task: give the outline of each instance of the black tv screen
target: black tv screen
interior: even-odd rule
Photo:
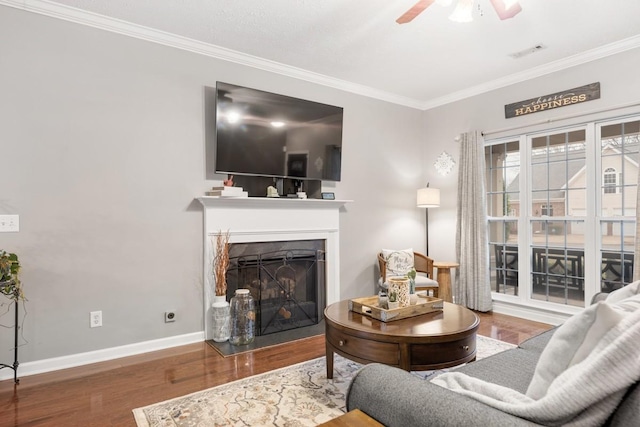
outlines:
[[[343,108],[225,83],[218,82],[215,91],[215,173],[261,176],[285,178],[340,181],[343,115]]]

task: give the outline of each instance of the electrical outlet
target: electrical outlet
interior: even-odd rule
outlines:
[[[175,322],[176,318],[176,314],[175,311],[169,311],[165,312],[165,323],[174,322]]]
[[[100,327],[102,326],[102,311],[93,311],[95,312],[90,312],[90,326],[91,328]]]
[[[19,215],[0,215],[0,232],[19,232]]]

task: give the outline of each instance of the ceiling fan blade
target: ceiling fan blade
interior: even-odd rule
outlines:
[[[501,20],[512,18],[520,12],[523,11],[519,3],[515,3],[507,10],[505,5],[504,0],[490,0],[496,12]]]
[[[410,22],[427,8],[435,2],[435,0],[420,0],[412,7],[395,21],[399,24],[402,24]]]

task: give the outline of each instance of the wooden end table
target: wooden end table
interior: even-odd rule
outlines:
[[[454,366],[475,360],[476,354],[476,334],[479,324],[479,317],[467,308],[446,302],[442,311],[432,312],[409,318],[385,323],[364,315],[349,310],[348,301],[344,300],[330,305],[324,311],[326,330],[325,338],[326,350],[327,378],[333,378],[334,353],[363,364],[375,362],[395,366],[408,371],[431,370]]]
[[[459,267],[459,264],[454,262],[434,262],[433,266],[437,269],[437,280],[439,288],[438,293],[438,297],[442,299],[447,302],[452,302],[451,277],[451,268]]]

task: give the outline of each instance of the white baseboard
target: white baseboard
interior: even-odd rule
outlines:
[[[20,363],[18,370],[18,378],[22,377],[32,375],[64,369],[136,355],[204,341],[204,331],[142,342],[71,355],[46,359],[30,362]],[[13,379],[14,370],[5,368],[0,371],[0,380]]]
[[[545,310],[538,308],[531,307],[515,304],[511,304],[507,302],[493,300],[493,312],[512,316],[543,323],[554,325],[558,325],[564,323],[573,314],[555,311]]]

